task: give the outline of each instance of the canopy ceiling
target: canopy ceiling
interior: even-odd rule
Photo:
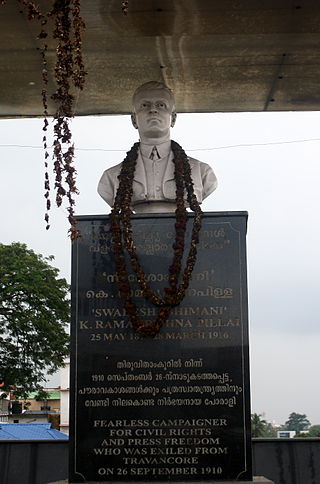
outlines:
[[[183,112],[320,110],[320,1],[313,0],[129,0],[128,16],[122,15],[121,0],[82,0],[82,14],[87,26],[83,41],[85,63],[88,76],[84,91],[77,95],[76,115],[129,113],[131,94],[138,85],[149,80],[162,80],[174,90],[178,112]],[[40,30],[38,21],[28,21],[18,1],[7,0],[6,4],[0,7],[0,117],[42,116],[41,91],[41,61],[36,38]],[[55,56],[55,44],[50,40],[48,55],[50,69],[49,90],[53,93],[55,86],[52,72]],[[45,9],[51,3],[47,0],[38,3]],[[54,114],[54,105],[51,101],[49,108],[50,113]]]

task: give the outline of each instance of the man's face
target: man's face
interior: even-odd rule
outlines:
[[[175,113],[173,113],[173,103],[169,93],[165,90],[159,89],[141,91],[136,97],[134,103],[134,112],[132,116],[133,125],[139,130],[139,133],[142,138],[158,138],[169,135],[170,126],[173,126],[175,119]]]

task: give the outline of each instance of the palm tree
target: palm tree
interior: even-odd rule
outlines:
[[[267,423],[267,421],[263,419],[261,414],[253,413],[255,414],[251,414],[251,433],[254,438],[262,437],[266,429]]]

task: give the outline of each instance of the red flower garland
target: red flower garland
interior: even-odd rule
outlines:
[[[27,0],[17,0],[26,12],[29,20],[39,20],[41,28],[37,38],[40,42],[40,47],[36,47],[41,55],[43,88],[41,93],[42,97],[44,120],[43,132],[45,132],[42,140],[45,153],[45,182],[46,214],[45,212],[46,229],[49,229],[49,212],[51,207],[50,194],[49,169],[46,132],[48,125],[48,89],[47,51],[48,23],[51,18],[54,22],[53,38],[57,40],[56,55],[56,63],[54,69],[54,76],[56,83],[56,89],[51,97],[55,102],[57,106],[54,116],[54,133],[53,170],[55,174],[55,182],[54,187],[56,195],[56,203],[58,207],[62,205],[63,199],[67,199],[68,218],[70,226],[69,233],[72,241],[77,239],[80,234],[76,226],[77,222],[74,214],[75,196],[78,192],[76,185],[76,171],[73,165],[74,159],[74,149],[70,127],[70,119],[74,117],[74,96],[71,91],[72,85],[82,91],[87,73],[84,66],[82,55],[82,34],[85,29],[85,23],[81,17],[80,6],[80,0],[51,0],[45,11],[41,11],[39,6],[35,2]],[[6,1],[0,0],[0,5],[4,5]]]
[[[134,144],[123,162],[119,178],[119,185],[114,204],[110,215],[113,251],[115,257],[119,288],[126,312],[135,330],[142,336],[154,337],[160,330],[170,313],[171,309],[182,301],[189,283],[196,260],[197,248],[201,226],[202,211],[194,193],[190,166],[188,158],[181,146],[176,141],[171,141],[171,146],[174,156],[176,191],[176,204],[175,241],[172,246],[174,250],[173,260],[169,268],[169,286],[164,289],[165,293],[163,297],[157,295],[146,282],[144,272],[138,260],[132,235],[131,215],[132,211],[130,207],[133,192],[132,185],[138,155],[139,143]],[[131,264],[143,294],[153,304],[160,307],[156,320],[151,325],[143,322],[137,314],[137,308],[130,295],[131,291],[124,253],[125,248],[130,256]],[[184,254],[186,226],[188,217],[184,199],[185,189],[187,194],[187,198],[190,208],[195,212],[190,247],[182,277],[182,281],[178,284],[182,268],[182,259]]]

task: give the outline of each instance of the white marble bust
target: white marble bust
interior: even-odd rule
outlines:
[[[133,112],[131,116],[132,124],[139,131],[140,145],[134,177],[133,185],[132,208],[137,213],[173,212],[176,208],[175,200],[176,192],[174,173],[173,154],[171,150],[170,129],[175,124],[177,115],[175,110],[174,99],[172,91],[162,83],[151,81],[139,87],[133,95]],[[200,203],[217,188],[217,179],[211,167],[207,164],[192,158],[189,159],[195,195]],[[112,208],[118,187],[118,177],[122,164],[120,163],[104,172],[98,184],[98,193]]]

